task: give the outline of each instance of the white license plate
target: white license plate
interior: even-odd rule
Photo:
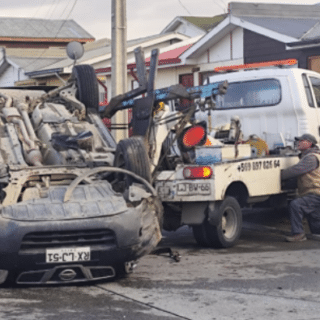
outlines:
[[[177,186],[177,195],[209,195],[211,192],[211,187],[210,183],[178,183]]]
[[[91,257],[91,252],[90,247],[81,247],[77,248],[68,248],[50,249],[46,249],[46,263],[64,263],[73,262],[86,261],[90,261]]]

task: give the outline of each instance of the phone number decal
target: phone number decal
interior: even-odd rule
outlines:
[[[266,170],[280,167],[280,160],[260,160],[262,161],[246,162],[240,163],[237,169],[240,172],[244,172],[251,171]]]

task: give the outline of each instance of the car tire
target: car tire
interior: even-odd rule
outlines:
[[[114,162],[114,166],[117,167],[128,170],[140,176],[149,182],[151,182],[151,175],[150,164],[144,140],[142,137],[132,137],[130,138],[124,139],[119,142],[116,149]],[[125,181],[126,187],[129,187],[135,181],[133,177],[123,174],[117,174],[117,180],[121,181]]]
[[[85,105],[87,109],[93,109],[99,112],[99,91],[97,78],[94,70],[92,66],[88,65],[77,65],[73,67],[72,78],[75,79],[77,88],[76,98]]]
[[[206,235],[209,241],[211,247],[218,248],[226,248],[234,246],[238,240],[240,236],[242,228],[242,215],[241,208],[237,200],[233,197],[228,196],[216,207],[214,215],[217,222],[214,226],[207,220],[204,225]]]

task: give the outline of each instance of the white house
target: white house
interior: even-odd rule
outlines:
[[[218,15],[213,17],[209,17],[187,16],[179,16],[175,18],[162,30],[161,34],[172,32],[176,32],[191,37],[203,36],[204,35],[211,30],[226,17],[226,13],[221,15]]]
[[[194,83],[201,82],[209,75],[213,74],[215,67],[236,65],[241,64],[286,59],[298,59],[298,67],[320,71],[320,57],[319,53],[320,41],[320,5],[297,5],[266,3],[252,3],[230,2],[228,16],[180,56],[181,65],[198,66],[198,71],[194,75]]]

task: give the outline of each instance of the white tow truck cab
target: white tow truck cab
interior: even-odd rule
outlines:
[[[209,83],[228,81],[229,86],[226,95],[216,96],[216,109],[211,114],[212,136],[220,141],[220,145],[196,147],[193,162],[176,165],[175,170],[164,170],[155,177],[155,187],[165,207],[164,230],[175,230],[183,225],[191,225],[196,241],[201,245],[213,247],[230,247],[236,243],[241,234],[242,222],[241,208],[262,204],[274,207],[285,206],[289,198],[295,195],[295,189],[282,190],[280,175],[281,170],[297,163],[300,159],[294,149],[294,137],[311,132],[319,141],[320,121],[320,74],[307,70],[295,68],[270,68],[214,75],[209,78]],[[228,141],[231,131],[227,124],[236,117],[240,133],[232,144]],[[294,64],[294,60],[286,64]]]
[[[218,127],[230,122],[231,117],[237,115],[240,119],[242,125],[241,128],[245,139],[254,134],[266,141],[270,150],[282,146],[292,145],[295,136],[299,136],[304,133],[309,133],[315,136],[319,141],[320,127],[320,74],[312,71],[298,68],[278,67],[258,69],[251,69],[249,65],[244,65],[246,68],[240,71],[214,75],[208,78],[211,83],[227,80],[229,85],[226,94],[217,96],[216,107],[216,111],[212,115],[212,128]],[[277,61],[276,65],[282,65],[281,61]],[[217,68],[217,72],[223,70],[223,68]],[[289,60],[293,65],[296,60]],[[260,64],[252,64],[256,67]],[[233,67],[226,67],[227,70]]]

